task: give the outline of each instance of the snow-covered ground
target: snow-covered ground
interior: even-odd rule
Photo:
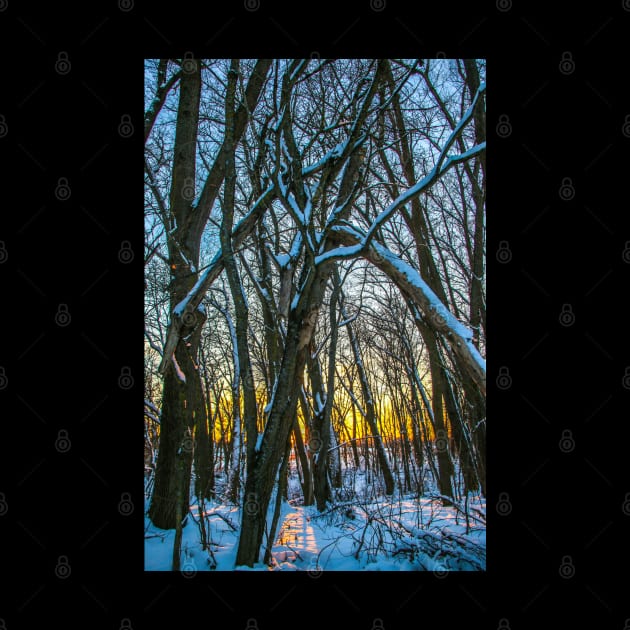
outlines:
[[[314,506],[299,505],[299,500],[284,501],[273,548],[270,566],[260,563],[253,568],[238,566],[238,570],[339,571],[369,570],[380,571],[419,571],[486,570],[485,499],[469,495],[467,509],[463,502],[445,508],[438,497],[394,494],[394,497],[374,497],[336,503],[320,514]],[[191,506],[186,525],[183,530],[181,570],[187,574],[209,570],[234,570],[240,520],[240,508],[209,501],[204,505],[208,549],[202,549],[199,521],[199,506],[196,502]],[[172,564],[174,530],[159,530],[145,516],[145,570],[170,571]]]

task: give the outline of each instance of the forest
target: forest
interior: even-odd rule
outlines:
[[[324,571],[335,570],[485,571],[486,567],[486,63],[480,59],[198,59],[189,56],[179,59],[146,59],[144,65],[144,405],[145,571],[265,570]]]

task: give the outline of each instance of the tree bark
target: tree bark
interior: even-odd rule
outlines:
[[[482,325],[485,333],[485,307],[483,303],[483,295],[482,280],[484,273],[484,219],[485,197],[482,191],[485,191],[485,156],[481,155],[480,160],[482,172],[482,186],[472,186],[472,193],[475,206],[475,223],[473,245],[473,255],[471,263],[470,314],[470,322],[473,333],[473,343],[479,348],[479,339]],[[480,86],[479,74],[476,61],[468,58],[464,63],[468,88],[472,99]],[[475,144],[485,141],[486,135],[485,111],[483,107],[477,107],[474,114],[475,138]]]
[[[205,315],[196,309],[184,323],[181,337],[187,341],[178,344],[173,354],[167,359],[170,368],[164,378],[162,423],[154,489],[148,515],[156,526],[167,529],[176,527],[181,520],[178,515],[187,512],[193,447],[192,440],[186,440],[186,432],[192,432],[196,417],[205,415],[198,364],[200,331]],[[169,265],[171,271],[170,298],[171,311],[184,298],[195,282],[200,250],[188,248],[189,236],[186,226],[194,195],[195,165],[201,83],[200,61],[196,60],[194,72],[182,73],[176,131],[172,180],[170,199],[171,235],[168,241]]]
[[[176,309],[187,297],[196,282],[201,236],[224,178],[228,155],[244,133],[250,114],[255,109],[272,60],[258,60],[246,90],[246,102],[237,109],[232,126],[233,134],[230,146],[223,145],[208,176],[197,208],[192,207],[194,195],[196,145],[198,127],[201,80],[201,65],[199,60],[193,60],[193,70],[181,72],[180,97],[177,120],[170,202],[169,225],[165,226],[169,236],[169,266],[171,270],[170,303],[171,318],[160,371],[164,374],[164,403],[169,415],[163,423],[154,490],[149,515],[155,525],[164,528],[176,527],[175,500],[178,475],[175,474],[178,446],[182,443],[183,426],[192,426],[186,412],[187,399],[194,399],[199,377],[197,367],[198,337],[190,339],[191,333],[203,323],[198,309],[202,295],[188,308],[179,313]],[[236,240],[242,239],[255,224],[257,217],[253,218],[232,237]],[[223,258],[216,267],[217,276],[223,267]],[[188,489],[178,495],[188,501]],[[184,391],[180,392],[183,382],[180,373],[185,380]],[[183,483],[189,483],[190,475],[186,475]]]
[[[212,495],[214,482],[213,473],[213,455],[212,451],[213,443],[208,430],[208,424],[206,406],[203,399],[203,392],[200,392],[201,401],[199,407],[195,409],[195,429],[194,456],[195,478],[195,493],[199,499],[211,499]]]
[[[303,472],[303,493],[305,506],[312,505],[314,501],[312,462],[313,453],[309,450],[307,455],[301,432],[296,418],[293,430]],[[299,400],[305,426],[310,433],[312,422],[310,411],[303,389],[301,388],[299,394]]]
[[[362,360],[358,339],[351,323],[347,323],[348,334],[353,353],[354,359],[359,373],[359,377],[364,404],[366,421],[372,436],[380,468],[383,474],[385,485],[385,493],[389,495],[393,494],[395,487],[394,479],[383,441],[377,426],[373,396]]]
[[[329,319],[331,329],[326,390],[324,391],[317,358],[311,361],[311,373],[318,376],[315,382],[312,377],[314,398],[319,401],[314,418],[314,427],[318,434],[320,447],[314,459],[314,491],[317,508],[320,512],[325,510],[327,502],[331,499],[331,491],[328,478],[329,458],[329,449],[331,445],[331,416],[334,397],[335,366],[338,335],[338,330],[336,312],[338,298],[341,290],[339,278],[335,267],[332,272],[333,284],[333,290],[330,298]],[[321,406],[324,395],[325,403]]]

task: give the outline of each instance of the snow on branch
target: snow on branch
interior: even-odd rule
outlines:
[[[486,149],[486,143],[485,141],[460,154],[449,157],[442,166],[442,155],[438,160],[433,169],[419,182],[401,194],[379,215],[376,218],[370,227],[364,239],[365,245],[369,244],[377,230],[392,216],[395,211],[426,190],[451,168],[457,164],[468,160]]]
[[[355,245],[337,247],[315,257],[315,265],[319,265],[330,260],[336,260],[344,258],[349,258],[358,256],[362,253],[363,247],[363,243],[359,243]]]
[[[219,250],[210,264],[187,295],[175,308],[173,312],[173,320],[169,330],[162,360],[158,371],[164,375],[170,363],[169,359],[173,354],[179,340],[179,332],[182,324],[181,320],[184,314],[197,308],[210,287],[223,271],[224,263],[221,249]],[[275,192],[275,185],[271,183],[256,201],[250,210],[239,222],[232,231],[233,248],[237,249],[251,233],[273,199]],[[303,175],[312,174],[323,167],[330,161],[338,157],[337,151],[332,151],[315,165],[302,170]],[[291,253],[292,258],[298,254],[302,243],[298,238],[294,243]]]
[[[432,185],[453,166],[467,160],[487,149],[485,141],[458,155],[450,156],[446,159],[447,153],[461,132],[472,117],[481,95],[485,92],[486,86],[484,82],[479,88],[469,108],[452,131],[439,156],[433,169],[419,182],[398,196],[374,221],[368,231],[364,240],[366,245],[370,243],[375,233],[393,214],[396,210],[427,189]]]
[[[486,393],[486,363],[472,342],[472,332],[449,311],[415,269],[377,241],[365,246],[365,237],[357,230],[349,226],[335,226],[331,232],[330,239],[339,244],[338,248],[327,253],[334,257],[336,252],[357,247],[361,255],[385,273],[422,311],[428,324],[433,330],[442,334],[448,341],[454,352],[460,359],[471,377],[479,387],[484,397]]]
[[[332,149],[325,154],[322,158],[315,163],[303,169],[302,174],[305,177],[311,176],[321,170],[330,160],[339,158],[345,151],[348,143],[347,139],[337,144],[333,149]]]

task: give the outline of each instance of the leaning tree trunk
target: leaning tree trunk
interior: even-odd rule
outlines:
[[[252,566],[258,559],[265,531],[267,511],[282,453],[277,444],[284,444],[293,425],[300,392],[303,385],[302,376],[310,351],[311,341],[333,263],[323,263],[315,267],[312,260],[304,265],[299,283],[301,288],[297,304],[289,310],[285,346],[272,403],[259,449],[248,454],[248,472],[245,489],[245,497],[241,529],[236,565]]]
[[[301,375],[304,369],[314,322],[318,309],[312,307],[310,297],[303,294],[301,302],[297,309],[290,311],[287,332],[287,341],[277,381],[273,404],[269,413],[267,423],[260,448],[254,452],[245,487],[245,498],[236,564],[252,566],[257,561],[264,534],[267,510],[275,481],[276,474],[282,453],[277,445],[285,443],[293,422],[300,388],[302,384]]]
[[[265,531],[267,511],[282,453],[278,445],[284,445],[294,422],[306,359],[329,277],[332,269],[332,260],[315,265],[314,252],[307,251],[298,286],[300,290],[288,311],[286,343],[260,448],[248,454],[248,473],[245,491],[245,498],[236,564],[252,566],[258,559]],[[359,135],[381,78],[381,68],[379,64],[370,88],[357,93],[357,100],[362,97],[363,101],[347,142],[344,157],[328,170],[312,199],[313,208],[320,203],[328,178],[337,174],[344,163],[346,167],[343,173],[335,205],[337,222],[346,219],[356,196],[359,179],[366,152],[359,141]],[[291,161],[292,190],[296,196],[294,200],[303,210],[306,198],[301,176],[301,159],[291,132],[290,119],[291,107],[284,106],[283,111],[283,131]],[[303,65],[299,63],[283,81],[282,100],[287,106],[291,83],[295,82]],[[329,230],[325,229],[321,237],[323,251],[329,251],[334,246],[328,241]],[[314,225],[302,225],[305,237],[314,238]],[[276,187],[282,193],[279,180]],[[283,202],[290,206],[284,197]]]

